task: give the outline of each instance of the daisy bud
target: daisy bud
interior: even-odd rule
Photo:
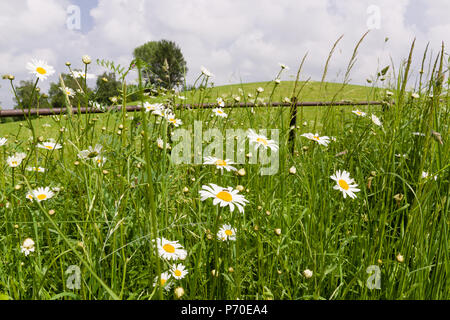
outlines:
[[[291,174],[295,174],[296,173],[296,169],[293,165],[289,170],[290,175]]]
[[[274,231],[277,236],[280,236],[281,234],[281,229],[280,228],[276,228]]]
[[[246,154],[247,159],[248,158],[252,157],[252,153],[247,153],[249,154]]]
[[[266,212],[267,217],[268,216],[272,215],[271,214],[271,213],[268,209]],[[281,232],[281,231],[280,230],[280,232]]]
[[[55,214],[55,210],[51,209],[52,210],[49,210],[48,214],[50,215],[54,215]]]
[[[106,131],[106,127],[102,127],[101,129],[102,131]]]
[[[397,204],[403,200],[404,196],[404,195],[400,193],[395,195],[394,196],[395,201],[396,199]]]
[[[71,63],[70,62],[66,62],[65,65],[69,67],[70,65],[71,67]]]
[[[183,191],[185,193],[189,192],[189,190],[186,186],[185,188],[184,186]]]
[[[274,80],[275,84],[280,84],[281,80],[278,78]]]
[[[102,79],[103,82],[108,82],[108,79],[104,77]]]
[[[368,189],[372,189],[371,188],[372,181],[374,177],[370,177],[369,176],[367,185]]]
[[[382,260],[380,259],[377,260],[378,264],[382,264]]]
[[[13,188],[15,188],[15,190],[20,190],[22,188],[21,185],[17,185]]]
[[[103,170],[102,173],[106,175],[107,174],[110,172],[107,170]]]
[[[174,291],[175,296],[178,300],[179,299],[183,296],[185,292],[183,288],[181,287],[177,287]]]
[[[124,127],[121,123],[119,126],[119,130],[120,128],[122,130]]]
[[[241,176],[245,176],[246,174],[246,172],[244,168],[241,168],[238,172],[239,175]]]
[[[312,277],[313,276],[313,272],[311,270],[307,269],[303,271],[303,273],[304,277],[308,279]]]
[[[79,161],[75,161],[74,164],[76,166],[78,166],[80,164]]]
[[[83,55],[85,56],[82,56],[82,59],[83,63],[87,65],[91,63],[92,62],[91,58],[87,55]]]
[[[303,148],[303,151],[307,152],[305,151],[308,151],[309,147],[307,146],[303,146],[302,150]]]
[[[40,136],[41,137],[38,137],[39,142],[43,142],[44,141],[44,137]]]
[[[259,226],[257,225],[254,226],[254,231],[259,231]]]
[[[396,258],[398,262],[403,263],[404,261],[404,257],[399,253],[396,257]]]
[[[19,227],[16,223],[14,226],[15,229],[18,229]]]
[[[282,271],[281,270],[277,270],[277,272],[280,276],[282,273]]]
[[[262,210],[262,206],[258,206],[257,208],[258,210]]]
[[[238,185],[237,187],[236,185],[236,191],[237,189],[240,193],[241,192],[245,189],[244,188],[242,185]]]
[[[215,269],[214,268],[211,272],[211,274],[214,278],[214,276],[217,277],[218,277],[219,273],[218,275],[218,271],[217,273]]]
[[[8,79],[12,81],[13,80],[16,78],[12,75],[8,75]]]
[[[191,181],[195,182],[196,180],[194,176],[191,180]]]
[[[122,133],[121,129],[120,131],[119,129],[117,132],[118,135],[121,135]]]
[[[371,171],[371,175],[375,177],[376,175],[376,171]]]

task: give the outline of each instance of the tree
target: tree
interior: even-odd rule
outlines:
[[[61,84],[58,80],[58,82],[50,84],[49,95],[51,105],[55,108],[62,108],[66,107],[65,94],[61,88]],[[61,75],[63,79],[65,87],[72,90],[75,95],[75,99],[81,98],[79,94],[77,94],[77,89],[80,89],[79,85],[83,85],[81,79],[75,80],[71,74],[67,74],[63,73]],[[90,97],[92,94],[92,90],[89,88],[86,89]],[[77,100],[70,100],[75,102],[71,104],[76,104]],[[83,105],[84,101],[82,98],[81,102]]]
[[[184,76],[187,72],[187,66],[180,48],[176,44],[175,42],[164,40],[158,41],[150,41],[139,47],[135,48],[133,53],[135,58],[139,58],[149,65],[142,70],[144,79],[154,85],[163,87],[170,90],[171,88],[181,86],[184,80]]]
[[[99,103],[108,105],[112,103],[109,98],[115,96],[119,95],[119,91],[121,87],[121,82],[117,81],[114,73],[105,73],[97,77],[96,85],[97,87],[96,98],[95,100]]]
[[[32,104],[30,106],[31,98],[32,94],[35,83],[36,82],[31,80],[25,81],[22,80],[16,88],[15,88],[17,96],[13,99],[16,104],[13,109],[21,109],[20,103],[22,103],[22,107],[25,109],[34,108],[38,109],[41,108],[48,108],[50,105],[48,101],[48,97],[45,93],[41,93],[39,87],[35,89],[36,91],[34,95]]]

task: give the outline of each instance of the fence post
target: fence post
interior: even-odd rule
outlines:
[[[290,113],[289,134],[289,138],[290,151],[292,155],[294,154],[295,144],[296,133],[295,133],[297,122],[297,97],[292,97],[291,102]]]

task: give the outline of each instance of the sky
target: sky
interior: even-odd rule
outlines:
[[[369,33],[359,47],[357,61],[350,75],[350,83],[364,84],[366,80],[392,61],[397,69],[402,61],[407,58],[412,41],[416,39],[413,71],[418,73],[425,46],[429,43],[430,52],[435,56],[444,42],[448,58],[450,39],[450,0],[344,0],[220,0],[170,0],[17,0],[0,2],[0,74],[14,74],[16,83],[34,78],[25,67],[32,58],[44,60],[56,70],[55,74],[38,85],[46,93],[51,82],[58,82],[58,73],[67,72],[65,62],[70,61],[74,68],[82,68],[81,55],[89,55],[94,61],[98,58],[114,61],[122,65],[128,65],[132,58],[133,49],[149,41],[168,40],[176,42],[181,49],[188,66],[187,83],[192,84],[200,73],[200,67],[204,66],[214,74],[212,81],[217,85],[236,83],[273,80],[280,68],[279,62],[289,66],[289,71],[283,74],[282,80],[294,80],[302,57],[307,54],[300,78],[320,81],[328,55],[335,41],[343,35],[331,58],[326,81],[341,82],[355,46],[363,34],[370,29]],[[13,107],[12,92],[8,81],[0,79],[0,105],[4,110]],[[90,67],[89,73],[100,74],[107,71],[93,62]],[[134,81],[137,75],[131,74],[128,80]],[[407,84],[414,87],[414,78]]]

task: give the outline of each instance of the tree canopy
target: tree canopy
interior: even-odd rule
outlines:
[[[139,58],[145,62],[147,66],[143,68],[143,76],[146,81],[154,85],[163,87],[169,89],[180,86],[182,86],[187,69],[186,62],[180,49],[175,42],[164,40],[158,41],[150,41],[141,46],[135,48],[133,53],[135,58]]]

